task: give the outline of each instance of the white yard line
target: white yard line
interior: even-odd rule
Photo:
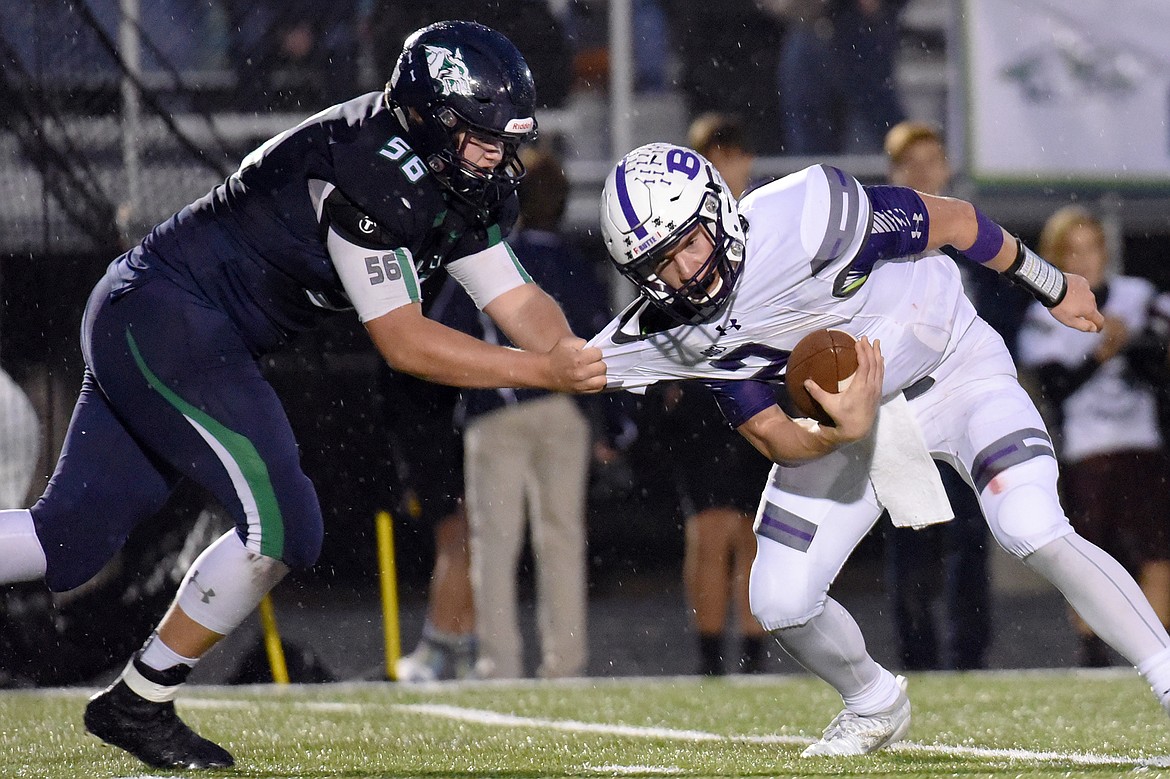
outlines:
[[[723,735],[704,731],[622,725],[524,717],[487,710],[465,708],[440,704],[398,704],[394,707],[422,714],[492,726],[523,727],[564,731],[699,742],[730,742],[791,745],[805,745],[814,740],[804,737],[775,735],[761,736]],[[911,742],[903,742],[888,748],[897,751],[1016,761],[1069,763],[1080,765],[1125,765],[1145,767],[1170,767],[1170,757],[1145,758],[1073,752],[1041,751],[918,744]]]
[[[726,742],[798,746],[810,744],[814,739],[801,736],[769,735],[728,735],[698,730],[613,724],[570,720],[527,717],[488,710],[441,704],[390,704],[391,708],[425,715],[495,727],[529,728],[568,732],[694,742]],[[1143,758],[1093,753],[1002,749],[902,742],[887,748],[892,751],[997,760],[1044,763],[1067,763],[1086,766],[1109,765],[1170,768],[1170,756]],[[317,701],[298,702],[274,700],[282,705],[319,712],[352,713],[384,708],[384,704]],[[265,702],[207,698],[187,698],[182,703],[183,707],[211,709],[241,709],[262,706]],[[674,771],[674,767],[603,766],[593,769],[601,773],[620,773],[635,774]]]

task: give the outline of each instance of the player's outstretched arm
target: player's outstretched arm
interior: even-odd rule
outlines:
[[[1084,278],[1075,274],[1063,273],[983,214],[972,203],[954,198],[937,197],[919,193],[927,209],[929,220],[927,249],[936,249],[951,245],[968,259],[994,269],[1026,289],[1051,310],[1053,316],[1064,325],[1086,332],[1098,332],[1103,325],[1103,317],[1097,308],[1095,297]]]
[[[484,311],[511,341],[522,349],[539,352],[545,352],[553,348],[560,339],[574,336],[562,310],[555,300],[534,283],[529,282],[514,288],[498,296],[485,306]]]
[[[804,386],[838,424],[832,427],[820,425],[810,420],[794,420],[773,404],[751,417],[736,429],[763,454],[775,462],[783,464],[811,460],[829,453],[842,446],[865,437],[873,427],[881,400],[882,383],[884,378],[884,359],[881,354],[879,342],[870,343],[865,336],[856,342],[858,367],[845,389],[838,393],[828,393],[810,381]]]
[[[563,392],[595,392],[605,388],[605,367],[599,348],[585,348],[584,340],[573,337],[561,338],[546,352],[532,352],[506,348],[486,343],[423,316],[419,303],[399,307],[366,322],[367,331],[381,354],[392,368],[433,382],[471,388],[522,387],[546,389]]]

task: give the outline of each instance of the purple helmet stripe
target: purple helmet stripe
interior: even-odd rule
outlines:
[[[647,232],[641,224],[631,202],[627,188],[625,174],[626,162],[624,158],[619,164],[616,173],[616,180],[618,199],[624,215],[629,225],[634,231],[637,238],[641,239],[647,237]]]

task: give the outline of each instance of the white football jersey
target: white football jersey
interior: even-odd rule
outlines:
[[[950,257],[934,253],[878,262],[869,272],[852,264],[871,234],[898,229],[881,214],[875,219],[866,191],[856,180],[829,166],[817,165],[763,186],[747,194],[738,207],[749,224],[747,246],[737,286],[727,306],[712,321],[699,325],[676,325],[654,332],[648,322],[661,322],[644,300],[637,300],[589,342],[602,349],[607,368],[607,386],[638,391],[658,381],[684,378],[777,380],[782,374],[789,354],[800,338],[819,328],[838,328],[854,336],[880,340],[885,362],[884,394],[890,396],[926,376],[948,356],[977,316],[964,294],[959,271]],[[913,226],[925,225],[925,214],[902,214]]]

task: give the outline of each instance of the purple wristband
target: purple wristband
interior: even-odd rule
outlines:
[[[1004,241],[1003,229],[975,206],[977,226],[977,233],[975,241],[971,247],[962,251],[963,255],[973,261],[980,263],[987,263],[996,257],[1002,248]]]

